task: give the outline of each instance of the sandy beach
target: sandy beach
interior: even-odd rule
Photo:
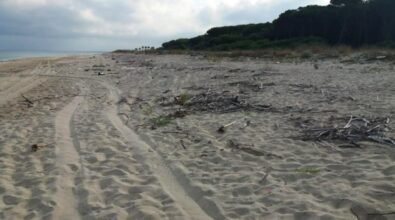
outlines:
[[[67,57],[25,59],[0,63],[0,219],[41,219],[74,220],[81,219],[194,220],[213,219],[346,220],[395,219],[395,146],[388,142],[395,139],[395,86],[394,61],[380,60],[361,62],[341,58],[316,60],[310,59],[296,59],[214,58],[201,55],[164,55],[109,53],[101,55],[86,55]],[[354,126],[354,119],[385,124],[385,142],[374,138],[352,142],[319,135],[317,140],[306,138],[306,132],[318,128],[348,128]]]

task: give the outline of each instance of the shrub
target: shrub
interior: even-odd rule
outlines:
[[[151,123],[156,127],[162,127],[168,125],[170,122],[171,124],[172,118],[169,116],[165,115],[161,115],[155,118],[151,119]]]
[[[177,104],[184,106],[189,100],[191,97],[191,95],[187,93],[184,93],[180,94],[177,98]]]

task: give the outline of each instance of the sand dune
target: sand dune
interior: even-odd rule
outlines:
[[[395,219],[395,175],[395,147],[369,142],[360,142],[360,148],[341,148],[337,143],[326,141],[319,142],[307,141],[298,138],[304,126],[325,126],[332,122],[341,126],[352,115],[370,118],[387,117],[391,119],[389,125],[394,128],[395,91],[392,85],[395,79],[390,63],[343,64],[337,60],[322,60],[317,70],[311,61],[298,62],[270,60],[224,59],[212,60],[199,56],[104,54],[104,55],[63,58],[45,58],[0,64],[0,215],[1,219],[302,219]],[[249,103],[249,108],[232,110],[223,102]],[[219,126],[230,124],[223,132],[218,132]],[[395,137],[394,131],[387,131],[387,137]]]

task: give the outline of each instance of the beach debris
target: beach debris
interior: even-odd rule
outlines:
[[[159,127],[163,127],[171,123],[172,121],[174,119],[167,115],[160,115],[160,116],[153,118],[150,120],[152,125],[151,126],[151,130],[154,130],[158,128]]]
[[[263,178],[259,181],[260,186],[261,185],[265,183],[268,177],[273,169],[270,167],[268,167],[265,172],[265,174]]]
[[[374,142],[387,145],[395,146],[395,141],[391,138],[385,136],[385,133],[392,130],[389,126],[390,118],[376,118],[368,119],[361,117],[357,117],[351,116],[347,123],[343,127],[339,127],[333,126],[334,127],[314,128],[308,128],[303,131],[302,140],[309,141],[344,141],[348,144],[339,145],[339,147],[346,148],[350,148],[359,147],[358,142],[363,141],[367,141]]]
[[[23,94],[21,94],[22,98],[28,103],[28,107],[33,107],[34,104],[33,101],[32,101],[29,99]]]
[[[189,133],[188,132],[176,131],[162,131],[163,134],[180,134],[189,136]]]
[[[37,143],[39,144],[34,144],[31,146],[31,150],[34,152],[38,152],[37,151],[42,149],[46,147],[47,145],[43,143]]]
[[[269,157],[281,159],[283,159],[283,157],[278,155],[262,151],[255,148],[254,145],[250,144],[241,144],[233,140],[228,140],[226,145],[227,147],[237,151],[242,151],[245,153],[255,156],[260,157],[264,156]]]
[[[232,149],[236,149],[236,150],[240,149],[240,144],[236,142],[233,140],[228,140],[226,145],[228,145],[226,146]]]
[[[296,169],[295,171],[299,173],[306,173],[313,174],[317,173],[321,171],[318,167],[314,167],[308,166],[306,167],[301,167]]]
[[[255,189],[255,193],[256,193],[260,192],[266,188],[265,186],[267,181],[267,179],[272,171],[273,171],[273,168],[271,167],[267,167],[265,171],[265,174],[262,179],[258,182],[261,187],[259,187],[256,191]],[[266,191],[271,192],[271,189],[266,189]]]
[[[263,156],[267,156],[267,154],[261,151],[248,147],[244,147],[240,148],[240,150],[248,154],[259,157]]]
[[[189,100],[191,97],[191,95],[187,93],[183,93],[178,96],[174,97],[175,103],[182,106],[186,105],[186,104]]]
[[[219,93],[213,92],[210,89],[205,92],[200,93],[193,95],[188,95],[186,94],[174,97],[162,97],[159,99],[160,105],[165,107],[177,105],[191,112],[216,113],[229,113],[243,111],[255,111],[259,112],[272,110],[272,106],[270,105],[251,104],[244,98],[237,95],[230,94],[229,91],[223,91]]]
[[[381,56],[376,56],[377,61],[378,60],[381,60],[386,58],[388,57],[383,55]]]
[[[230,126],[231,126],[236,123],[237,123],[238,120],[236,120],[228,124],[220,126],[217,130],[218,133],[225,133],[226,130],[225,129]]]
[[[358,220],[385,220],[390,218],[386,218],[391,216],[391,217],[395,216],[395,211],[383,212],[379,212],[376,210],[370,207],[367,207],[359,205],[355,205],[350,208],[351,213],[356,216]]]
[[[184,110],[180,109],[176,110],[174,113],[168,114],[169,117],[174,118],[183,118],[187,116],[188,112]]]
[[[117,103],[118,105],[122,104],[126,104],[130,105],[127,98],[123,96],[121,96],[118,101]]]
[[[174,120],[178,118],[182,118],[186,116],[187,114],[187,112],[183,110],[178,110],[173,113],[164,115],[161,115],[150,120],[151,124],[151,130],[154,130],[158,128],[159,127],[163,127],[169,124]]]
[[[186,150],[187,149],[183,140],[181,138],[180,143],[184,150]]]
[[[251,121],[247,119],[245,119],[245,122],[242,128],[243,129],[244,129],[249,126],[251,125]]]
[[[243,80],[245,81],[240,81],[232,82],[225,84],[234,87],[238,87],[241,92],[243,93],[256,92],[261,92],[265,87],[269,87],[277,85],[276,84],[272,82],[264,83],[263,82],[257,83],[255,81]]]

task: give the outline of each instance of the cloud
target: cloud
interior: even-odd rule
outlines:
[[[161,42],[178,37],[188,37],[203,33],[208,29],[215,26],[249,23],[254,23],[270,21],[277,17],[280,13],[288,9],[310,4],[328,4],[330,0],[132,0],[51,0],[0,0],[0,48],[11,49],[20,45],[27,49],[57,49],[69,48],[86,50],[91,49],[105,50],[120,47],[129,48],[144,44],[159,46]],[[27,48],[26,42],[33,42],[31,48]],[[25,39],[25,42],[16,43]]]

